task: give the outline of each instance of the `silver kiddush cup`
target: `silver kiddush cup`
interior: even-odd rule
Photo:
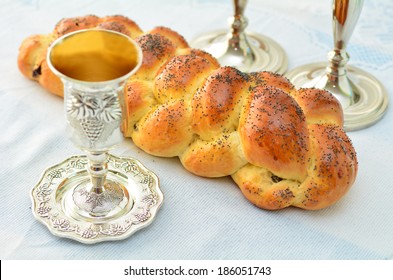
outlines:
[[[72,142],[88,155],[73,157],[47,170],[32,193],[36,217],[44,221],[54,234],[75,239],[85,243],[93,243],[109,239],[120,239],[130,235],[134,230],[151,220],[161,203],[163,196],[158,187],[158,178],[135,159],[113,156],[107,152],[123,141],[123,135],[120,128],[122,120],[123,89],[125,81],[138,70],[142,62],[142,52],[139,46],[128,36],[114,31],[90,29],[70,33],[56,40],[48,49],[47,60],[50,69],[62,80],[64,87],[64,105],[67,122],[67,133]]]
[[[122,141],[123,137],[120,128],[122,113],[120,97],[122,93],[125,80],[138,70],[141,63],[141,49],[127,37],[116,33],[100,30],[85,30],[70,34],[54,42],[48,52],[48,63],[52,71],[63,81],[64,87],[65,109],[67,120],[67,131],[71,140],[76,146],[85,151],[88,157],[88,170],[91,180],[80,183],[74,192],[73,197],[75,203],[79,209],[93,216],[104,216],[117,207],[122,201],[124,196],[121,186],[116,182],[106,180],[108,160],[107,152]]]

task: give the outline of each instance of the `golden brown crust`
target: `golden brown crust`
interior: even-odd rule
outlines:
[[[302,109],[306,116],[308,123],[313,123],[334,124],[339,126],[343,126],[343,114],[341,106],[339,102],[332,94],[325,90],[312,88],[301,88],[303,89],[289,91],[289,93],[297,102]]]
[[[182,163],[187,170],[197,175],[207,177],[219,177],[231,175],[247,163],[246,159],[242,156],[240,141],[238,134],[235,132],[230,133],[224,133],[215,138],[210,141],[206,141],[199,139],[193,142],[180,157]]]
[[[177,99],[191,100],[192,97],[197,89],[202,86],[206,79],[206,77],[216,68],[209,61],[199,56],[191,55],[179,55],[171,59],[159,72],[154,81],[155,95],[158,101],[162,103]]]
[[[207,60],[208,61],[209,61],[213,68],[219,68],[220,66],[220,65],[216,58],[215,58],[210,54],[202,50],[189,48],[185,48],[187,49],[177,49],[177,55],[188,55],[197,56]]]
[[[274,87],[280,89],[286,93],[288,93],[293,90],[294,90],[294,87],[292,83],[285,77],[276,73],[265,71],[261,72],[250,73],[250,77],[252,81],[255,86],[269,86]]]
[[[248,80],[248,76],[232,67],[221,67],[212,73],[207,79],[203,86],[195,94],[192,101],[193,115],[193,129],[202,139],[207,140],[215,138],[218,133],[231,132],[237,128],[242,104],[242,99],[247,89],[246,84]]]
[[[25,39],[22,43],[20,47],[17,61],[19,69],[24,76],[30,79],[38,82],[45,88],[56,95],[63,96],[63,85],[59,78],[55,76],[49,68],[46,62],[46,56],[47,50],[52,40],[51,36],[47,35],[34,35]]]
[[[38,76],[38,80],[41,85],[49,91],[54,93],[59,96],[63,96],[63,84],[59,78],[51,71],[45,59],[40,65],[41,69],[41,75]]]
[[[152,83],[142,80],[129,80],[125,86],[124,95],[124,101],[125,105],[123,109],[125,112],[126,118],[124,118],[122,128],[123,132],[126,137],[131,137],[135,125],[153,106],[157,104],[155,100],[152,87]]]
[[[135,22],[128,18],[121,15],[115,15],[113,16],[108,16],[101,18],[100,22],[97,26],[97,28],[111,30],[119,32],[129,36],[132,38],[135,38],[143,34],[143,32],[140,28]]]
[[[275,210],[284,208],[293,205],[296,201],[297,197],[297,193],[300,183],[296,181],[281,178],[275,175],[268,170],[264,168],[248,164],[232,175],[233,180],[237,183],[244,196],[252,203],[258,207],[270,210]]]
[[[53,32],[54,36],[58,38],[72,32],[84,29],[93,28],[97,26],[100,22],[100,18],[94,15],[89,15],[85,16],[70,18],[65,18],[61,20],[57,23]]]
[[[288,180],[277,176],[267,169],[249,164],[231,176],[239,186],[242,192],[251,202],[259,207],[272,210],[280,209],[291,205],[309,210],[315,210],[324,208],[337,202],[349,189],[353,184],[356,178],[358,165],[355,151],[349,138],[340,127],[333,125],[313,124],[309,126],[310,136],[310,157],[308,161],[307,176],[303,181]]]
[[[138,124],[131,136],[134,142],[137,146],[151,154],[158,156],[169,157],[178,156],[180,151],[184,150],[188,147],[192,140],[193,136],[190,125],[191,111],[188,105],[182,100],[178,102],[172,102],[162,105],[158,105],[149,112]]]
[[[137,44],[141,47],[143,55],[143,59],[142,64],[140,68],[134,76],[140,79],[151,80],[154,79],[158,71],[162,65],[175,55],[176,47],[170,40],[163,36],[159,34],[145,34],[140,36],[135,39]]]
[[[168,39],[175,45],[179,48],[189,48],[189,46],[185,38],[178,33],[167,27],[159,26],[154,28],[147,33],[152,34],[159,34],[167,38]]]
[[[302,208],[309,209],[320,209],[325,207],[334,203],[346,193],[355,180],[357,173],[357,159],[350,140],[345,133],[340,127],[327,125],[314,124],[309,126],[312,152],[310,159],[310,164],[308,170],[308,178],[301,184],[300,188],[302,191],[301,197],[304,199],[298,201],[295,205]]]
[[[306,163],[309,157],[308,132],[303,112],[297,103],[287,94],[278,88],[267,86],[261,86],[254,89],[246,102],[245,109],[239,124],[239,133],[242,140],[243,147],[246,158],[251,164],[269,169],[277,176],[301,181],[307,176]]]
[[[122,125],[124,135],[131,138],[138,147],[151,154],[164,157],[178,156],[186,169],[195,174],[207,177],[218,177],[230,175],[248,200],[259,207],[272,210],[293,206],[308,209],[319,209],[331,205],[343,196],[354,183],[357,173],[356,153],[348,137],[343,130],[343,113],[339,102],[328,92],[316,89],[297,89],[283,76],[269,72],[264,72],[245,74],[231,67],[221,67],[216,59],[206,52],[189,48],[183,37],[169,28],[157,27],[145,34],[134,21],[122,16],[110,16],[101,18],[92,15],[61,20],[51,34],[31,36],[22,43],[18,58],[18,68],[28,78],[38,81],[43,87],[56,94],[63,95],[63,89],[60,80],[50,71],[45,60],[48,47],[54,39],[69,32],[85,28],[103,28],[118,31],[133,37],[141,47],[143,54],[142,66],[126,83],[124,93],[124,119]]]
[[[18,58],[18,66],[23,75],[30,79],[37,80],[41,73],[40,67],[42,63],[46,58],[46,50],[50,44],[50,41],[46,35],[32,35],[24,40],[21,45],[19,49]]]

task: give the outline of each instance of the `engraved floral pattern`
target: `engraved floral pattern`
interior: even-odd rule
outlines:
[[[119,104],[117,96],[113,95],[106,95],[101,101],[99,110],[97,112],[97,117],[102,121],[107,123],[118,120],[121,118],[121,113],[122,115],[120,104]]]
[[[78,131],[79,125],[89,140],[92,146],[101,138],[106,126],[104,125],[112,123],[114,124],[108,126],[110,131],[109,134],[119,125],[122,115],[121,107],[117,95],[117,91],[101,92],[90,94],[73,89],[69,91],[66,103],[66,112],[72,126]]]
[[[68,162],[67,167],[66,165],[66,170],[69,170],[74,168],[77,169],[83,169],[88,163],[87,159],[79,158],[75,159],[70,159]]]
[[[100,233],[105,235],[109,235],[112,236],[124,234],[132,225],[134,223],[129,223],[124,225],[114,224],[110,224],[109,228],[104,229],[101,227]]]
[[[61,169],[57,169],[53,170],[48,174],[48,178],[54,179],[55,178],[61,178],[63,173],[66,171],[62,168]]]
[[[37,213],[42,217],[44,217],[48,216],[48,214],[52,208],[48,206],[47,207],[45,202],[41,202],[40,205],[41,206],[37,209]]]
[[[94,194],[96,193],[84,191],[82,194],[82,195],[86,196],[86,201],[87,203],[91,203],[93,209],[97,207],[97,206],[101,206],[103,203],[102,204],[103,195],[99,194]]]
[[[90,239],[96,237],[98,234],[99,233],[95,231],[91,228],[87,228],[89,229],[84,230],[81,235],[83,238]]]
[[[46,184],[39,185],[36,190],[36,195],[41,201],[45,202],[46,199],[47,201],[48,196],[52,193],[52,189],[49,188],[50,184],[48,183],[44,183]],[[42,205],[42,204],[43,203],[39,204]]]
[[[143,212],[135,215],[135,216],[139,222],[143,222],[147,220],[148,220],[149,216],[150,218],[150,213],[149,211],[145,211]]]
[[[140,176],[142,177],[141,178],[140,183],[147,185],[149,185],[150,184],[152,180],[151,176],[147,175],[148,174],[144,174]]]
[[[123,162],[120,167],[121,168],[127,173],[129,172],[135,174],[138,172],[138,168],[137,165],[134,164],[130,162],[126,161],[127,162]]]
[[[98,194],[93,192],[88,191],[84,188],[79,189],[74,191],[73,197],[74,201],[78,208],[82,209],[89,212],[97,213],[103,213],[111,211],[116,206],[122,201],[123,197],[123,192],[121,189],[117,189],[113,188],[109,185],[106,186],[106,191],[102,193]]]
[[[98,98],[97,95],[82,94],[82,93],[75,91],[71,93],[71,98],[68,98],[67,105],[67,114],[79,120],[90,118],[96,119],[100,121],[108,123],[112,121],[119,120],[121,117],[121,108],[117,96],[112,93],[106,94],[101,94],[104,96],[102,98]]]
[[[142,201],[147,204],[145,205],[151,206],[156,204],[157,202],[158,197],[154,194],[150,194],[146,196],[142,199]]]
[[[52,222],[53,227],[56,229],[63,231],[71,231],[75,228],[72,226],[71,227],[70,221],[66,219],[53,219]]]

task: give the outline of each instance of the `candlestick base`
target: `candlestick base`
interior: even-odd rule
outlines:
[[[386,90],[382,84],[372,75],[354,66],[346,65],[348,79],[352,85],[353,97],[351,101],[346,104],[342,104],[344,113],[344,130],[351,131],[367,128],[380,120],[384,115],[388,106],[388,95]],[[319,86],[324,83],[317,83],[323,79],[327,79],[326,74],[326,68],[328,63],[324,62],[319,62],[301,66],[290,71],[285,75],[297,88],[306,87],[316,87],[329,90],[330,89]],[[343,98],[342,96],[335,96],[339,100]]]
[[[282,47],[275,41],[268,37],[252,32],[246,32],[245,35],[246,41],[239,44],[246,47],[242,50],[234,52],[233,49],[229,45],[229,41],[232,35],[226,30],[218,30],[212,32],[206,33],[199,36],[190,42],[190,45],[194,48],[201,49],[211,54],[224,66],[232,66],[244,72],[269,71],[283,74],[287,69],[288,63],[286,54]]]

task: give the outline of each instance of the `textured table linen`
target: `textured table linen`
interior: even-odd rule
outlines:
[[[52,235],[45,226],[33,218],[29,193],[47,167],[58,163],[72,155],[81,154],[66,137],[62,99],[48,93],[36,83],[28,80],[19,73],[16,65],[18,49],[23,39],[32,34],[49,33],[60,18],[94,14],[101,16],[119,14],[127,16],[137,22],[144,31],[159,25],[167,26],[177,31],[189,40],[202,32],[227,27],[226,20],[233,13],[232,0],[210,0],[78,1],[0,0],[0,59],[0,259],[379,259],[393,259],[393,179],[392,158],[393,116],[390,108],[382,120],[368,129],[348,133],[358,154],[359,170],[357,180],[347,195],[336,204],[320,211],[306,211],[294,208],[277,211],[265,211],[254,206],[245,199],[231,178],[208,179],[195,176],[185,170],[177,158],[166,159],[150,156],[134,146],[129,138],[112,153],[119,155],[135,157],[159,176],[165,201],[154,222],[131,237],[121,241],[86,245]],[[249,20],[248,30],[258,32],[275,40],[284,48],[288,56],[289,69],[311,62],[325,61],[327,53],[333,46],[330,1],[301,0],[297,1],[250,0],[245,13]],[[388,0],[366,1],[348,48],[351,58],[349,63],[371,73],[385,85],[391,99],[393,92],[393,2]]]

